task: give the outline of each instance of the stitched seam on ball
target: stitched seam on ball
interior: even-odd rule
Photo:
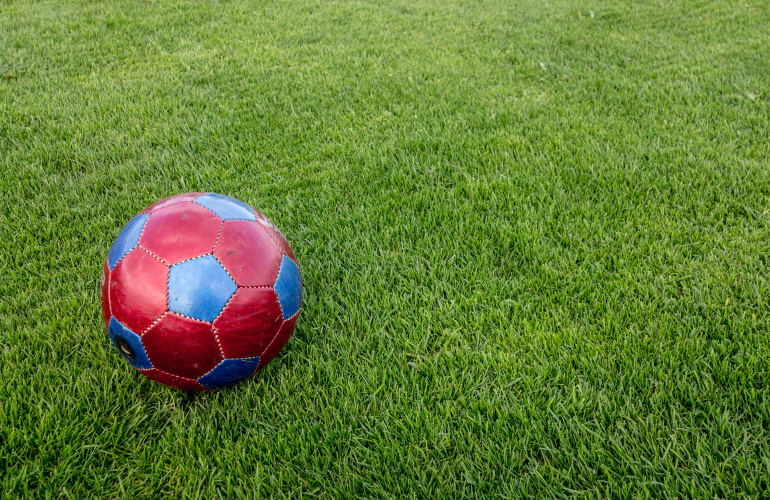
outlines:
[[[170,265],[169,267],[172,267],[182,263],[191,261],[208,255],[212,255],[211,251],[203,254],[197,255]]]
[[[141,213],[136,215],[149,215],[146,219],[143,224],[138,237],[137,236],[136,244],[127,251],[115,264],[112,268],[113,270],[133,249],[137,248],[141,248],[139,244],[140,241],[150,217],[152,214],[152,212],[148,212],[146,213]]]
[[[166,274],[165,298],[165,304],[166,312],[170,311],[170,282],[171,268],[169,265],[168,271]]]
[[[167,310],[166,310],[155,320],[146,328],[139,334],[140,339],[146,332],[147,332],[157,324],[167,315],[169,311]]]
[[[243,287],[238,287],[236,283],[236,289],[231,295],[225,303],[217,316],[212,322],[212,323],[217,320],[222,313],[233,299],[237,292],[238,288],[242,288]],[[235,283],[235,281],[233,278],[233,282]],[[232,275],[231,278],[232,280]]]
[[[122,256],[116,261],[114,266],[112,266],[111,270],[115,268],[133,249],[139,247],[139,242],[143,234],[150,216],[152,214],[149,212],[147,213],[141,213],[136,215],[148,215],[147,219],[145,220],[139,235],[136,240],[136,244],[132,247]]]
[[[239,357],[228,357],[225,359],[230,360],[246,360],[255,358],[255,357],[259,358],[262,356],[256,355],[258,356]]]
[[[211,254],[213,255],[216,250],[221,234],[222,234],[225,222],[226,221],[222,220],[214,243],[212,247]]]
[[[302,311],[302,307],[300,305],[300,307],[296,313],[285,320],[284,321],[284,322],[289,321],[293,319],[298,316],[301,312]]]
[[[220,216],[215,212],[202,204],[196,203],[199,207],[200,206],[216,216],[222,220]],[[208,194],[212,194],[210,193],[205,193]],[[198,199],[197,197],[196,200]]]
[[[169,308],[168,313],[173,314],[175,314],[185,318],[190,319],[197,322],[202,323],[209,325],[212,325],[212,322],[207,321],[192,317],[176,311]]]
[[[222,355],[224,359],[223,359],[208,371],[196,379],[194,380],[198,381],[201,378],[205,377],[211,373],[227,359],[224,355]]]
[[[268,285],[266,286],[239,286],[239,288],[252,289],[269,289],[274,287],[272,285]]]
[[[215,328],[212,324],[212,332],[216,341],[221,355],[223,359],[227,359],[220,341],[218,333],[216,327]]]
[[[168,267],[170,267],[170,264],[165,261],[157,255],[152,252],[145,247],[141,245],[137,245],[137,248],[141,249],[147,253],[152,257],[159,261],[163,264]]]
[[[137,240],[136,246],[139,246],[139,243],[144,232],[148,221],[152,214],[153,213],[149,213],[147,214],[148,216],[146,220],[145,220]]]
[[[217,262],[226,273],[232,281],[236,286],[236,292],[238,287],[240,287],[235,279],[227,269],[225,265],[212,253],[211,255],[214,257]],[[235,290],[225,305],[226,308],[226,306],[235,294]]]
[[[212,327],[212,331],[214,335],[216,341],[220,350],[220,352],[223,358],[227,358],[222,347],[216,327],[213,324],[221,315],[226,309],[229,304],[233,299],[237,292],[238,288],[233,292],[224,305],[217,316],[211,321]]]

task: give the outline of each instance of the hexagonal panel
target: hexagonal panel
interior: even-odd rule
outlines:
[[[152,364],[149,359],[142,341],[140,337],[122,324],[113,317],[109,320],[108,333],[114,347],[119,354],[130,364],[137,369],[148,369],[152,368]]]
[[[133,331],[141,334],[156,319],[166,311],[166,285],[168,273],[168,267],[140,248],[135,248],[126,257],[122,259],[110,274],[109,286],[111,314]]]
[[[214,193],[208,193],[196,199],[195,203],[207,208],[224,220],[243,220],[256,221],[256,216],[252,208],[248,205],[232,197]]]
[[[217,216],[204,208],[193,203],[186,202],[171,205],[158,210],[151,214],[139,241],[140,245],[159,257],[170,265],[211,252],[216,241],[222,222]]]
[[[271,341],[283,323],[281,311],[275,291],[271,288],[239,288],[217,319],[213,323],[219,343],[225,356],[231,358],[242,358],[259,356]]]
[[[207,255],[177,264],[170,268],[168,287],[168,304],[169,310],[203,321],[210,322],[217,317],[237,288],[236,284],[213,255]]]
[[[132,218],[123,228],[114,241],[108,252],[107,259],[110,269],[114,268],[120,260],[136,246],[146,222],[150,216],[149,214],[139,214]]]
[[[257,369],[259,362],[259,357],[235,359],[226,359],[205,375],[199,378],[197,382],[210,389],[219,389],[231,386],[251,376]]]
[[[223,359],[211,329],[211,325],[171,313],[168,313],[141,336],[149,358],[155,367],[173,375],[195,379],[207,373]]]
[[[295,315],[299,310],[301,306],[302,296],[302,286],[300,272],[299,268],[293,260],[284,255],[282,257],[280,269],[274,287],[277,294],[284,319],[287,319]]]
[[[258,222],[244,221],[225,221],[215,249],[214,254],[225,267],[239,286],[272,286],[275,281],[280,264],[281,254],[278,247],[263,227]]]

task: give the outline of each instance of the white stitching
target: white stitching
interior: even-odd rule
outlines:
[[[214,243],[212,247],[211,253],[213,256],[215,252],[221,235],[223,231],[225,222],[226,221],[222,220],[220,226],[219,230]]]
[[[139,246],[139,240],[140,240],[145,228],[151,214],[152,213],[140,213],[132,217],[129,221],[141,215],[148,215],[144,222],[141,229],[138,237],[135,244],[124,253],[115,263],[109,270],[113,270],[131,251]],[[118,236],[122,233],[125,228],[125,225],[119,233]],[[108,267],[110,267],[109,262],[108,263]],[[109,256],[109,249],[108,254]]]
[[[197,203],[197,200],[201,197],[197,197],[193,202],[194,203],[210,212],[221,220],[225,220],[222,217],[211,209],[199,203]],[[208,194],[213,194],[211,193],[205,193]]]
[[[165,261],[157,255],[143,246],[138,244],[136,248],[138,248],[146,252],[152,257],[159,261],[166,266],[169,267],[172,265]]]
[[[227,269],[225,265],[214,255],[212,253],[212,256],[230,278],[235,285],[236,283],[236,287],[240,287],[235,279]],[[228,303],[229,301],[231,299],[228,299]],[[233,292],[234,296],[235,292]]]
[[[221,355],[223,359],[223,360],[228,358],[225,354],[218,335],[217,328],[212,325],[212,329],[211,329],[218,346]],[[212,370],[216,368],[215,366]]]
[[[175,314],[182,317],[201,323],[208,324],[206,325],[211,325],[214,323],[208,321],[202,320],[189,316],[186,315],[169,308],[167,312],[171,314]]]
[[[202,378],[208,375],[219,366],[223,363],[226,358],[225,359],[223,354],[223,359],[213,367],[210,370],[199,377],[198,376],[199,379]],[[196,382],[199,380],[195,378]]]
[[[213,255],[210,251],[209,253],[206,253],[199,255],[177,262],[174,264],[169,265],[169,267],[172,267],[177,265],[183,263],[210,255],[214,256]]]
[[[146,328],[142,331],[139,335],[140,338],[152,328],[158,324],[169,312],[168,308],[166,311],[165,311],[155,320]]]

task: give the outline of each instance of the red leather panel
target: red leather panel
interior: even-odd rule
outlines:
[[[191,319],[172,313],[167,313],[164,317],[144,334],[142,338],[148,356],[154,367],[174,375],[196,379],[208,372],[222,360],[220,352],[210,324]]]
[[[109,286],[110,290],[110,305],[113,316],[125,326],[139,335],[147,328],[166,310],[168,267],[140,248],[133,248],[118,264],[110,274]]]
[[[279,248],[260,223],[253,221],[225,220],[214,254],[233,278],[238,286],[272,286],[276,279],[280,265],[281,255]]]
[[[226,357],[231,358],[242,358],[259,356],[269,344],[282,325],[281,311],[275,291],[271,288],[239,288],[214,323],[221,347]]]
[[[205,208],[194,203],[180,203],[163,208],[152,213],[145,226],[139,244],[162,259],[170,265],[211,252],[218,235],[222,222],[217,216]]]

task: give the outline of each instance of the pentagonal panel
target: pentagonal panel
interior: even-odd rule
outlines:
[[[149,357],[155,367],[173,375],[195,379],[207,373],[219,363],[222,359],[216,340],[211,330],[211,325],[177,315],[173,313],[168,313],[141,337]]]
[[[302,293],[302,286],[299,268],[295,262],[286,256],[282,256],[280,270],[274,286],[278,297],[283,316],[286,320],[297,313],[301,307]]]
[[[273,286],[280,265],[281,255],[279,249],[271,237],[259,223],[247,221],[225,221],[215,249],[214,254],[226,268],[239,286]]]
[[[139,214],[131,219],[124,227],[114,241],[108,252],[107,260],[110,270],[114,268],[120,260],[136,246],[146,222],[149,218],[149,214]]]
[[[142,213],[149,213],[171,205],[192,201],[205,193],[199,192],[194,192],[192,193],[185,193],[172,196],[165,198],[154,203],[143,210]]]
[[[209,390],[195,380],[188,378],[175,376],[157,369],[152,369],[150,370],[142,371],[141,373],[153,380],[168,386],[187,391],[204,391]]]
[[[260,358],[260,367],[264,366],[272,360],[282,349],[288,341],[294,331],[299,315],[296,315],[285,321],[272,341]]]
[[[168,284],[168,298],[169,310],[203,321],[211,322],[217,317],[238,287],[212,254],[201,257],[180,263],[171,267]]]
[[[101,299],[101,304],[102,318],[106,328],[108,324],[111,314],[109,300],[109,285],[110,271],[107,262],[105,261],[100,281]]]
[[[225,359],[211,371],[198,379],[198,382],[209,389],[219,389],[231,386],[251,376],[257,369],[259,362],[259,357],[240,359]]]
[[[256,221],[256,216],[254,210],[248,205],[234,198],[227,196],[214,193],[208,193],[196,199],[195,203],[207,208],[224,220],[245,220]]]
[[[214,322],[214,328],[224,355],[229,358],[243,358],[257,356],[261,354],[274,337],[283,322],[281,311],[275,291],[271,288],[239,288],[218,317]]]
[[[218,235],[222,222],[216,215],[194,203],[178,203],[158,210],[152,213],[146,225],[139,244],[163,260],[170,265],[211,252]]]
[[[136,369],[147,369],[152,368],[152,364],[149,359],[142,341],[140,337],[122,324],[113,317],[109,320],[108,333],[113,345],[117,352]]]
[[[141,334],[156,319],[166,311],[166,285],[168,274],[168,267],[140,248],[135,248],[126,257],[122,259],[110,274],[109,286],[110,292],[110,304],[112,315],[134,332]]]

